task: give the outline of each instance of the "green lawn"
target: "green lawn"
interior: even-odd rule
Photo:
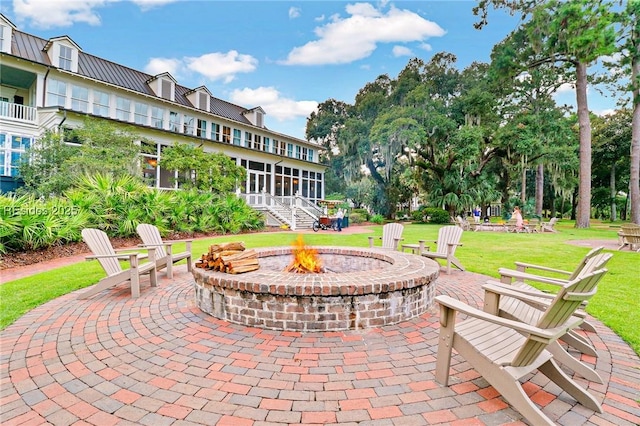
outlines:
[[[518,260],[572,271],[590,248],[567,244],[568,240],[616,240],[616,228],[595,222],[590,229],[574,229],[570,221],[563,221],[556,227],[560,232],[556,234],[511,234],[496,232],[464,232],[461,246],[455,254],[469,271],[495,277],[499,267],[510,267]],[[640,253],[614,251],[614,256],[607,266],[609,271],[600,284],[598,292],[588,305],[588,312],[603,322],[632,346],[636,353],[640,354]],[[5,328],[29,310],[49,300],[72,291],[95,283],[103,274],[97,262],[82,262],[0,285],[0,328]],[[215,242],[244,241],[247,247],[256,247],[290,245],[297,237],[296,232],[278,232],[231,235],[195,241],[193,251],[195,256],[207,251],[209,245]],[[369,227],[371,232],[364,234],[349,234],[323,231],[303,235],[308,245],[368,246],[368,235],[381,235],[382,226]],[[432,241],[437,239],[438,225],[410,224],[405,226],[403,236],[405,242],[416,242],[420,239]],[[181,251],[182,247],[178,246],[175,250]]]

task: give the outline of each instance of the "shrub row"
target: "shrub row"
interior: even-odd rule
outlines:
[[[247,230],[255,230],[264,228],[264,217],[247,205],[244,201],[233,194],[216,194],[200,192],[196,190],[161,191],[150,188],[134,178],[125,177],[116,179],[100,175],[84,178],[63,197],[42,200],[30,195],[0,197],[0,253],[38,249],[81,240],[81,230],[90,227],[102,229],[111,237],[128,237],[136,235],[136,226],[141,223],[149,223],[157,226],[163,235],[173,232],[189,233],[202,232],[235,233]]]

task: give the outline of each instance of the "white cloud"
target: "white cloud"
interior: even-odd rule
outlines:
[[[138,5],[141,10],[145,11],[171,3],[178,1],[179,0],[131,0],[134,4]]]
[[[187,68],[192,71],[199,73],[212,80],[222,80],[226,83],[231,82],[238,73],[246,73],[253,72],[257,68],[258,60],[249,55],[238,53],[235,49],[225,53],[211,53],[203,55],[199,57],[188,57],[184,58]]]
[[[94,12],[94,9],[104,7],[108,2],[108,0],[90,0],[64,1],[38,0],[13,0],[13,7],[16,17],[19,22],[28,21],[35,27],[45,29],[57,27],[69,27],[76,23],[85,23],[91,25],[99,25],[101,21],[98,14]]]
[[[325,20],[325,15],[323,14],[313,19],[317,22],[321,22]]]
[[[421,43],[419,47],[420,47],[420,49],[424,50],[429,52],[433,50],[432,46],[430,44],[426,43]]]
[[[291,7],[289,10],[288,15],[290,19],[294,19],[300,17],[301,11],[301,9],[296,7]]]
[[[111,4],[122,0],[70,0],[66,1],[60,0],[13,0],[13,9],[18,22],[30,21],[30,24],[38,28],[46,29],[60,27],[69,27],[77,23],[85,23],[94,26],[101,25],[101,20],[97,10]],[[154,7],[163,5],[174,2],[179,0],[131,0],[136,4],[144,11],[148,10]]]
[[[618,110],[614,109],[608,108],[610,109],[605,109],[598,111],[593,111],[595,114],[601,116],[614,115],[617,111]]]
[[[385,13],[381,10],[368,3],[347,4],[345,11],[351,16],[344,19],[337,15],[332,16],[331,21],[323,26],[317,27],[314,31],[318,39],[289,51],[288,58],[281,63],[289,65],[312,65],[348,63],[370,56],[379,43],[392,43],[421,42],[430,37],[436,37],[444,35],[445,31],[435,23],[427,20],[412,11],[398,9],[393,6]]]
[[[283,121],[292,120],[300,117],[305,118],[317,109],[318,102],[314,101],[297,101],[283,96],[278,90],[273,87],[259,87],[256,89],[247,88],[234,90],[230,95],[231,102],[241,105],[247,105],[253,107],[260,106],[264,109],[268,116],[274,117],[277,121]]]
[[[182,72],[182,62],[176,59],[158,58],[151,58],[148,64],[145,66],[144,71],[152,75],[157,75],[165,72],[169,72],[176,79]]]
[[[575,91],[575,85],[572,83],[562,83],[558,88],[555,93],[556,94],[574,93]]]
[[[194,72],[203,76],[212,81],[221,80],[225,83],[233,81],[238,73],[248,73],[256,70],[258,62],[254,57],[232,50],[226,53],[222,53],[218,52],[205,54],[198,57],[185,57],[180,59],[174,58],[152,58],[143,70],[150,74],[155,75],[165,72],[169,72],[174,78],[185,77],[189,73]]]
[[[392,48],[392,52],[395,57],[406,56],[411,56],[414,54],[413,53],[411,49],[404,46],[395,46]]]

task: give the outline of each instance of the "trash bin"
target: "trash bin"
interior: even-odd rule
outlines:
[[[350,217],[347,216],[343,217],[343,221],[342,226],[344,228],[349,226],[349,218]]]

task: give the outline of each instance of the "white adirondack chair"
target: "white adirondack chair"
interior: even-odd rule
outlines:
[[[117,254],[112,245],[106,233],[97,229],[88,228],[82,230],[82,236],[84,241],[89,247],[93,255],[85,257],[88,260],[97,259],[108,276],[102,279],[87,291],[79,295],[77,299],[85,299],[100,292],[105,289],[130,280],[131,292],[132,297],[139,297],[140,293],[140,275],[149,274],[151,286],[157,286],[157,277],[155,263],[155,248],[148,248],[148,256],[137,252],[122,254]],[[123,269],[119,261],[120,259],[129,260],[130,265],[130,269]],[[140,260],[148,257],[149,262],[140,265]]]
[[[453,225],[448,225],[440,228],[438,235],[438,240],[434,242],[436,245],[436,251],[430,251],[430,247],[426,246],[424,248],[425,250],[420,253],[423,256],[434,259],[445,259],[447,263],[447,274],[451,273],[451,263],[460,270],[464,272],[464,268],[455,256],[455,252],[458,246],[461,246],[460,240],[464,230],[461,227]]]
[[[594,295],[597,283],[607,270],[600,270],[574,280],[563,286],[535,325],[496,316],[472,307],[448,296],[437,296],[436,301],[441,305],[440,320],[440,332],[436,368],[436,381],[448,386],[452,349],[465,359],[501,394],[503,398],[525,417],[531,425],[555,425],[531,400],[521,386],[520,380],[537,369],[586,407],[601,413],[603,409],[597,399],[590,394],[559,368],[551,352],[546,349],[568,330],[578,325],[583,319],[572,315],[580,304]],[[482,287],[495,295],[492,301],[494,307],[499,306],[502,288],[494,288],[490,283]],[[535,299],[531,299],[516,290],[509,295],[535,304]],[[467,319],[456,324],[456,312],[467,315]]]
[[[555,230],[555,224],[557,223],[558,219],[556,217],[549,219],[549,222],[542,222],[541,225],[541,232],[548,232],[557,233],[557,230]]]
[[[403,240],[402,235],[404,228],[402,224],[396,223],[387,223],[383,227],[382,237],[377,237],[382,240],[382,245],[381,247],[385,249],[398,250],[399,243]],[[374,247],[374,243],[375,237],[370,236],[368,237],[369,243],[369,247],[372,248]]]
[[[465,219],[464,219],[460,215],[456,216],[456,224],[461,228],[464,230],[470,230],[471,228],[471,226],[469,222]]]
[[[137,226],[137,231],[143,243],[140,247],[150,248],[152,247],[156,249],[156,268],[159,270],[166,267],[166,276],[173,279],[173,264],[187,258],[187,270],[190,272],[192,268],[192,249],[191,251],[192,240],[181,240],[163,241],[157,227],[149,224],[141,224]],[[177,243],[186,243],[186,252],[173,253],[173,245]]]

